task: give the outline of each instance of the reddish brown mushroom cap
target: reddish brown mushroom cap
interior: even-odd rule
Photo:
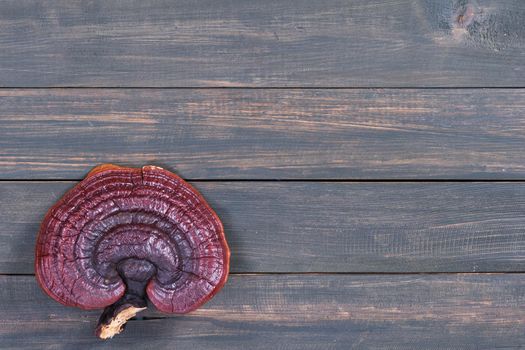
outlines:
[[[54,299],[66,305],[89,309],[104,308],[127,298],[129,293],[143,297],[144,289],[152,303],[161,311],[169,313],[185,313],[195,309],[211,298],[224,284],[227,278],[229,263],[229,251],[220,220],[199,193],[186,182],[174,174],[159,167],[125,168],[104,164],[92,170],[87,177],[72,189],[48,211],[42,223],[37,242],[35,266],[36,277],[42,288]],[[137,309],[146,305],[132,303]]]

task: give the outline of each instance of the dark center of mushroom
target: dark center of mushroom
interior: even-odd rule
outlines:
[[[125,297],[132,298],[139,298],[144,301],[146,294],[146,287],[148,282],[155,274],[157,269],[152,263],[146,260],[142,260],[131,258],[120,261],[117,267],[117,270],[122,279],[125,283],[127,287]]]
[[[133,226],[125,225],[118,226],[112,230],[107,234],[96,244],[94,256],[94,266],[98,273],[106,279],[107,284],[119,282],[119,278],[126,282],[122,274],[122,269],[118,269],[122,262],[131,259],[144,262],[144,264],[151,265],[156,268],[154,274],[149,276],[148,280],[154,276],[161,283],[169,283],[175,280],[180,276],[182,263],[178,249],[177,244],[171,241],[167,234],[154,227],[147,225],[142,225],[134,224]],[[133,265],[136,268],[143,265],[137,263]]]
[[[96,333],[102,338],[109,337],[122,331],[126,320],[147,307],[146,288],[151,279],[155,278],[160,282],[171,282],[179,278],[181,272],[179,255],[177,251],[177,245],[172,242],[165,242],[170,239],[165,233],[152,226],[134,224],[133,226],[127,225],[121,225],[114,228],[99,241],[95,244],[94,265],[98,273],[105,278],[106,285],[122,281],[126,286],[126,291],[123,297],[113,304],[105,308],[100,318]]]

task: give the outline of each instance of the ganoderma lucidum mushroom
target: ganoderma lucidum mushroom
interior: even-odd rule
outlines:
[[[226,282],[229,266],[229,250],[221,222],[218,217],[198,192],[175,174],[158,167],[126,168],[108,164],[95,168],[48,211],[41,225],[36,248],[35,273],[41,288],[51,297],[62,304],[88,310],[104,308],[95,332],[103,340],[121,332],[127,320],[146,308],[146,295],[157,309],[166,313],[186,313],[197,308],[214,296]]]

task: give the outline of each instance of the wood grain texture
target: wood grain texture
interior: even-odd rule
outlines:
[[[95,165],[108,162],[138,166],[151,163],[167,167],[186,178],[195,179],[368,179],[523,179],[525,175],[525,89],[398,90],[331,90],[155,89],[151,90],[63,89],[39,90],[0,90],[0,179],[80,179]]]
[[[162,87],[227,86],[322,86],[326,87],[459,86],[524,86],[525,27],[522,22],[525,12],[525,3],[520,0],[400,0],[326,0],[257,1],[229,0],[184,1],[48,0],[37,2],[26,0],[5,0],[0,2],[0,87],[90,86],[142,86]]]
[[[194,184],[203,194],[222,219],[232,255],[231,270],[237,272],[447,272],[525,271],[525,183],[377,183],[207,182]],[[0,182],[0,273],[33,273],[33,253],[39,223],[46,211],[74,183],[70,182]]]
[[[154,319],[129,321],[126,331],[110,341],[102,342],[94,337],[93,330],[99,312],[64,307],[44,295],[37,286],[33,276],[0,276],[0,309],[2,316],[0,323],[0,339],[3,349],[92,349],[97,348],[176,349],[267,349],[271,343],[279,349],[519,349],[525,342],[524,321],[522,305],[525,300],[525,283],[522,274],[490,275],[415,275],[393,276],[311,275],[242,275],[232,276],[222,291],[201,309],[187,315],[167,317],[152,310],[146,311],[143,316]]]

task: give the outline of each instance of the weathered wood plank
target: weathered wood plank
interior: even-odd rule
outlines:
[[[520,0],[447,0],[438,2],[431,0],[364,0],[344,1],[336,0],[248,1],[240,0],[218,1],[134,1],[98,0],[92,1],[48,0],[37,3],[29,0],[3,0],[0,6],[0,87],[71,86],[262,86],[326,86],[330,87],[443,86],[524,86],[525,28],[521,20],[525,17],[525,3]]]
[[[166,319],[138,320],[129,322],[125,333],[105,343],[97,340],[92,333],[98,315],[96,311],[89,312],[65,307],[44,296],[37,286],[33,276],[0,276],[0,309],[2,316],[0,323],[0,340],[3,348],[34,349],[140,348],[163,349],[207,349],[266,349],[271,346],[280,349],[449,349],[519,349],[525,345],[525,314],[522,306],[525,299],[525,282],[521,274],[490,275],[360,275],[242,275],[232,276],[222,291],[204,307],[190,314]],[[165,317],[154,311],[145,311],[146,317]]]
[[[525,183],[380,183],[212,182],[194,184],[205,196],[223,220],[232,253],[232,271],[237,272],[458,272],[481,271],[525,271]],[[69,182],[0,182],[0,273],[32,273],[34,248],[39,223],[46,211],[73,183]]]
[[[469,90],[237,90],[210,89],[142,90],[55,89],[51,90],[0,90],[0,179],[80,179],[96,164],[108,162],[138,166],[151,163],[168,167],[187,179],[316,179],[462,178],[504,179],[525,177],[525,89]]]

